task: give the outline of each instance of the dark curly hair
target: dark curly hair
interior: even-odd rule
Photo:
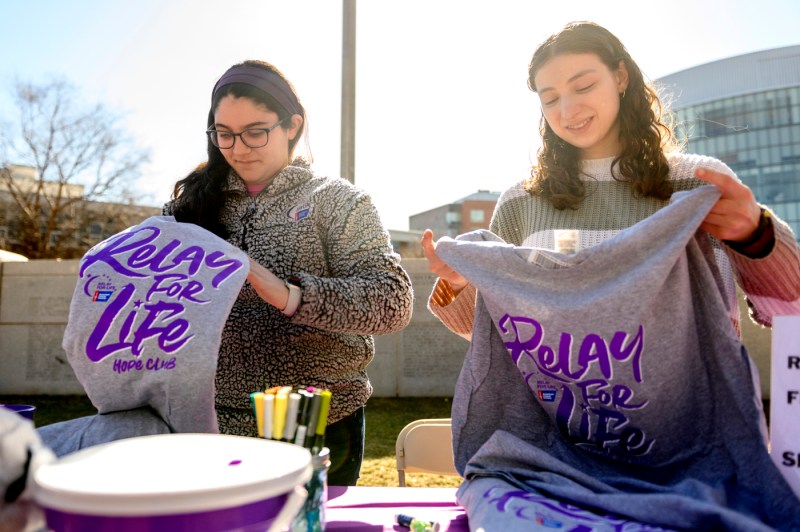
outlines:
[[[227,199],[227,178],[231,169],[218,147],[214,146],[209,139],[207,143],[208,160],[198,166],[188,175],[176,183],[171,197],[173,201],[173,214],[177,221],[196,224],[223,238],[229,236],[220,222],[220,213]],[[277,114],[280,121],[292,114],[269,94],[251,85],[242,83],[233,83],[224,86],[215,94],[208,114],[207,127],[213,127],[215,112],[220,102],[225,96],[232,95],[238,98],[246,98]],[[284,79],[296,97],[303,121],[296,136],[289,143],[289,157],[292,158],[296,145],[303,133],[306,123],[306,114],[293,86],[277,68],[267,62],[255,60],[248,60],[233,66],[254,66],[273,71]],[[287,130],[291,125],[288,120],[282,127]]]
[[[619,68],[620,60],[624,63],[629,75],[629,83],[621,99],[619,113],[621,152],[613,161],[612,168],[619,171],[613,175],[616,180],[629,182],[635,195],[669,199],[673,189],[667,178],[669,167],[664,152],[678,146],[673,128],[673,116],[662,104],[656,89],[648,82],[621,42],[605,28],[590,22],[574,22],[565,26],[563,30],[549,37],[536,50],[529,65],[528,87],[536,93],[535,77],[541,67],[556,55],[594,53],[612,71]],[[579,149],[560,139],[553,131],[542,114],[540,122],[542,145],[537,154],[537,164],[531,168],[531,176],[525,183],[526,191],[547,198],[558,209],[571,208],[576,210],[587,193],[585,183],[581,178]]]

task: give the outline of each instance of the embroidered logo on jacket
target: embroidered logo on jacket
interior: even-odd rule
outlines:
[[[295,221],[299,221],[309,216],[311,212],[311,206],[307,204],[302,204],[292,207],[288,212],[288,217]]]

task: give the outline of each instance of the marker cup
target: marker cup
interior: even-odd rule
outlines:
[[[298,514],[291,528],[291,532],[323,532],[327,524],[325,510],[328,499],[328,485],[327,481],[330,464],[330,449],[324,446],[318,453],[312,455],[312,462],[313,472],[311,478],[305,486],[308,494],[305,504]]]

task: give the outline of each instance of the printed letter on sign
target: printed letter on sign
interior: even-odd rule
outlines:
[[[800,498],[800,425],[797,421],[800,417],[800,316],[777,316],[773,318],[772,339],[771,387],[770,402],[770,424],[771,458],[796,493]]]

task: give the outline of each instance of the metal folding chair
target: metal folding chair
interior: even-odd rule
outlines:
[[[460,476],[455,468],[452,447],[451,418],[437,418],[435,419],[422,419],[414,421],[406,425],[399,434],[396,441],[396,461],[400,487],[405,486],[405,473],[426,473],[453,476]]]

